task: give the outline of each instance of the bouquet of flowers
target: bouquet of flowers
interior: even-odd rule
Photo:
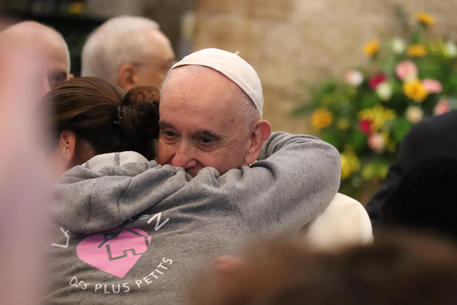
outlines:
[[[405,135],[412,126],[426,116],[443,114],[457,107],[457,48],[454,42],[440,38],[429,38],[428,29],[436,22],[433,16],[421,12],[416,14],[416,22],[414,28],[407,31],[407,37],[396,37],[382,43],[376,40],[370,41],[363,46],[363,52],[371,59],[365,68],[349,69],[340,80],[330,80],[310,90],[310,98],[303,101],[304,106],[297,109],[296,113],[311,113],[311,125],[321,138],[335,146],[341,152],[342,188],[352,194],[367,182],[379,181],[385,177],[389,166],[394,159],[399,145]]]

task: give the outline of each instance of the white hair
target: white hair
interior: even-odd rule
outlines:
[[[252,127],[254,123],[255,123],[262,118],[257,108],[254,103],[248,95],[240,88],[240,96],[241,104],[240,106],[245,116],[245,119],[250,129]]]
[[[82,52],[82,65],[81,76],[96,76],[115,83],[119,67],[126,62],[133,62],[145,56],[149,51],[145,42],[146,37],[142,33],[149,29],[159,30],[159,25],[154,21],[145,17],[133,16],[118,16],[110,19],[104,23],[91,33],[84,46]]]

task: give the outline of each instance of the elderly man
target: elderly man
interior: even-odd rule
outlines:
[[[161,95],[160,112],[161,116],[160,125],[159,147],[157,160],[161,165],[166,163],[176,166],[182,167],[194,177],[201,168],[208,166],[216,168],[222,175],[229,169],[251,164],[256,160],[263,144],[270,135],[270,126],[267,121],[261,120],[263,104],[263,99],[261,83],[254,69],[240,57],[228,52],[215,49],[206,49],[191,55],[174,65],[163,86]]]
[[[151,86],[159,88],[167,73],[174,62],[175,56],[168,39],[159,29],[158,24],[151,20],[143,17],[120,16],[109,19],[92,33],[84,45],[82,52],[82,76],[97,76],[117,84],[126,90],[139,86]]]
[[[42,24],[32,21],[24,21],[13,25],[0,32],[0,42],[5,45],[12,45],[19,49],[23,48],[29,51],[31,55],[38,57],[43,61],[47,75],[49,88],[53,88],[62,82],[71,78],[70,69],[70,59],[68,47],[62,35],[53,29]]]
[[[221,50],[207,49],[189,55],[174,66],[163,86],[161,106],[161,129],[157,159],[163,166],[132,152],[113,153],[96,156],[82,166],[75,167],[64,174],[57,187],[62,202],[54,206],[54,216],[57,223],[54,242],[51,248],[51,292],[47,304],[183,304],[186,293],[185,282],[201,266],[210,263],[213,258],[223,254],[236,254],[246,241],[258,241],[280,234],[296,234],[330,203],[338,189],[340,174],[339,154],[332,146],[312,136],[275,133],[270,136],[270,125],[261,119],[263,101],[261,83],[255,70],[237,54]]]

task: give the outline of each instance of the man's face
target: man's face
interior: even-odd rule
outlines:
[[[135,63],[137,68],[136,73],[135,86],[152,86],[159,89],[173,63],[174,63],[175,57],[169,41],[159,30],[151,30],[146,33],[146,42],[149,46],[149,50],[151,50],[151,54],[141,61],[142,62]]]
[[[192,66],[185,66],[176,69],[171,72],[162,90],[159,109],[160,115],[160,129],[157,160],[160,164],[168,164],[185,168],[192,176],[196,175],[201,168],[208,166],[215,167],[221,175],[232,168],[237,168],[246,163],[245,159],[251,142],[251,135],[246,117],[240,109],[241,90],[237,85],[221,74],[209,68]]]

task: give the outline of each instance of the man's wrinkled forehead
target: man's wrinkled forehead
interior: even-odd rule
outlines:
[[[239,100],[239,95],[244,95],[242,89],[230,79],[220,72],[208,67],[193,65],[187,65],[171,69],[162,85],[161,96],[161,101],[167,101],[169,96],[182,96],[183,100],[187,100],[191,91],[193,96],[199,99],[188,101],[193,104],[198,103],[203,100],[213,100],[215,104],[227,99],[227,98],[233,101]]]
[[[224,75],[210,68],[198,66],[183,66],[173,70],[170,74],[161,91],[161,101],[159,106],[161,115],[161,119],[166,119],[167,122],[180,120],[181,116],[186,118],[186,121],[200,128],[204,127],[211,130],[209,126],[221,128],[230,128],[234,123],[241,124],[246,120],[244,111],[242,105],[248,102],[240,98],[244,95],[241,89]]]

